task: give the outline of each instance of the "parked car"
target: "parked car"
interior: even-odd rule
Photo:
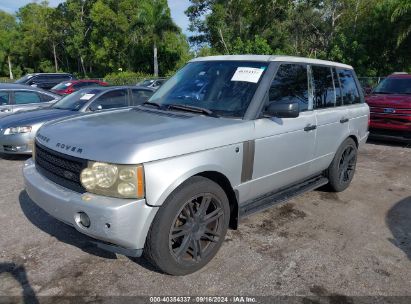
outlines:
[[[50,91],[57,94],[62,95],[67,95],[84,88],[94,86],[98,87],[99,86],[108,86],[109,84],[105,82],[97,80],[89,80],[83,79],[85,80],[79,80],[65,81],[60,83],[53,87]]]
[[[0,153],[11,154],[31,154],[35,135],[40,126],[47,122],[52,120],[84,113],[110,109],[140,105],[152,96],[154,89],[141,87],[102,87],[100,88],[90,88],[81,90],[66,96],[48,108],[18,113],[4,117],[0,119]]]
[[[157,89],[162,86],[167,79],[168,78],[155,78],[151,79],[146,79],[138,83],[137,82],[137,86],[141,86],[148,87],[152,88]]]
[[[369,104],[371,113],[370,126],[370,137],[378,139],[386,139],[407,142],[411,142],[411,75],[404,73],[395,73],[386,78],[374,89],[370,95],[366,96],[366,102]]]
[[[332,191],[344,191],[352,180],[356,166],[357,150],[367,140],[368,130],[369,110],[352,67],[344,64],[305,58],[277,56],[242,55],[196,58],[179,71],[144,104],[132,110],[120,110],[108,113],[100,113],[55,121],[41,127],[36,136],[34,158],[27,161],[24,167],[24,176],[27,193],[40,207],[56,218],[73,226],[80,232],[102,241],[97,243],[100,248],[132,256],[140,256],[143,251],[153,264],[166,273],[177,275],[192,273],[207,264],[214,256],[223,242],[228,227],[236,228],[240,219],[307,191],[327,184]]]
[[[23,85],[13,84],[0,84],[0,117],[14,113],[19,112],[26,111],[38,108],[48,107],[55,102],[61,98],[61,97],[57,95],[41,89]]]
[[[77,79],[71,74],[67,73],[34,73],[32,74],[28,74],[21,78],[15,81],[16,84],[23,84],[28,85],[34,87],[38,87],[46,90],[50,90],[51,88],[64,81]]]

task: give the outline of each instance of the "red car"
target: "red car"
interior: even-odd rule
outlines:
[[[399,140],[406,142],[411,142],[411,74],[401,73],[396,74],[392,74],[385,79],[374,89],[370,95],[366,96],[366,101],[370,108],[370,137],[385,139]]]
[[[60,83],[52,88],[50,91],[57,94],[62,95],[67,95],[84,88],[92,86],[108,86],[109,84],[105,82],[97,80],[71,80],[69,81],[65,81]]]

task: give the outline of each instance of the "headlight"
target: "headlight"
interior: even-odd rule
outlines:
[[[107,196],[125,198],[140,198],[144,197],[144,174],[142,165],[116,165],[98,162],[88,162],[88,168],[84,169],[81,174],[80,179],[83,186],[88,192]]]
[[[20,127],[15,127],[7,128],[4,133],[4,135],[11,135],[25,133],[30,133],[32,129],[32,127],[30,126],[18,126]]]

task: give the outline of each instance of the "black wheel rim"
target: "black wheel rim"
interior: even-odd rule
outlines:
[[[341,158],[339,164],[339,182],[341,183],[345,183],[350,182],[352,178],[355,170],[356,158],[356,151],[354,147],[350,146],[349,146],[347,147],[346,147],[341,156]]]
[[[169,247],[172,254],[177,262],[187,264],[195,264],[200,262],[209,255],[213,248],[220,240],[223,228],[224,214],[221,201],[210,193],[202,193],[192,198],[185,203],[175,218],[169,233]]]

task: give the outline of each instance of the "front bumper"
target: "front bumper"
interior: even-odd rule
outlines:
[[[69,190],[58,185],[45,178],[37,171],[33,159],[28,159],[25,164],[23,170],[26,191],[31,199],[40,207],[55,218],[72,226],[80,232],[99,240],[123,247],[127,249],[142,249],[149,229],[152,221],[159,207],[151,207],[146,204],[144,199],[136,200],[112,198],[87,193],[82,194]],[[87,229],[78,222],[78,216],[79,212],[84,212],[89,216],[91,225]],[[118,253],[124,253],[120,249]]]
[[[24,154],[28,155],[32,153],[33,144],[34,140],[34,134],[32,135],[33,132],[29,133],[25,133],[12,135],[0,135],[0,153],[9,154]]]

